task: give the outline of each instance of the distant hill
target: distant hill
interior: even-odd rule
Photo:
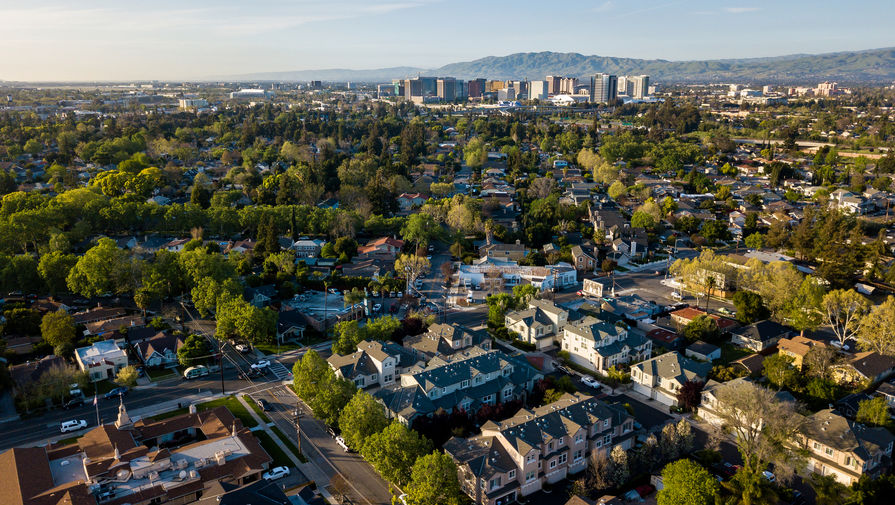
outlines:
[[[686,83],[707,82],[813,83],[820,80],[835,80],[841,83],[882,83],[895,81],[895,48],[878,49],[810,55],[802,54],[762,58],[690,61],[651,60],[551,52],[519,53],[503,56],[491,56],[467,62],[452,63],[436,69],[426,69],[414,67],[398,67],[367,70],[333,69],[259,73],[231,77],[238,80],[260,80],[299,81],[303,80],[387,82],[394,78],[412,77],[418,75],[451,76],[466,79],[482,77],[492,79],[541,79],[547,75],[558,75],[583,77],[599,72],[621,75],[648,74],[655,80]]]

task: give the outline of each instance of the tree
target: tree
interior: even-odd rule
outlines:
[[[431,215],[423,212],[419,212],[410,215],[401,229],[401,235],[404,240],[417,246],[425,246],[434,238],[438,236],[440,228]]]
[[[821,304],[823,299],[824,289],[816,279],[807,275],[802,281],[794,297],[791,299],[787,308],[787,321],[791,326],[800,331],[804,335],[805,330],[814,330],[822,323]]]
[[[701,397],[701,392],[704,386],[703,381],[686,381],[676,395],[680,406],[684,409],[690,411],[700,404]]]
[[[109,238],[100,238],[96,246],[90,249],[81,257],[70,271],[67,278],[67,284],[70,290],[88,297],[99,296],[108,293],[125,293],[132,282],[131,270],[127,253],[117,247],[115,241]]]
[[[824,324],[829,326],[841,345],[845,344],[846,340],[853,337],[859,330],[861,320],[871,307],[869,301],[854,290],[833,290],[823,296],[821,304]]]
[[[659,440],[659,448],[665,460],[674,460],[679,458],[681,454],[680,434],[673,424],[666,424],[663,428]]]
[[[592,489],[599,490],[604,490],[614,487],[614,483],[612,479],[611,470],[611,464],[607,452],[603,450],[593,450],[591,454],[588,467],[588,477],[589,485]]]
[[[38,272],[49,290],[54,295],[67,289],[66,280],[71,270],[78,261],[77,256],[57,251],[53,251],[49,253],[42,255],[38,264]]]
[[[775,392],[746,381],[733,381],[724,384],[717,388],[715,410],[725,430],[731,434],[743,461],[742,473],[747,475],[743,478],[759,477],[769,462],[774,462],[776,475],[781,476],[791,472],[801,464],[800,452],[791,450],[787,444],[804,428],[805,418],[797,412],[795,404],[778,399]]]
[[[803,366],[807,367],[809,375],[823,379],[827,379],[831,368],[835,362],[838,356],[837,352],[831,347],[827,345],[814,345],[805,355],[803,359]]]
[[[662,472],[663,489],[659,491],[657,499],[658,505],[714,505],[716,496],[720,494],[720,487],[716,479],[705,468],[689,459],[682,459],[666,465]]]
[[[395,421],[382,430],[369,436],[364,442],[361,448],[361,454],[385,479],[402,487],[406,484],[411,474],[415,461],[432,450],[431,443],[417,432]]]
[[[426,257],[409,254],[402,254],[395,260],[395,271],[400,274],[403,273],[405,277],[411,284],[420,276],[428,272],[430,268],[430,262]]]
[[[616,200],[627,192],[627,188],[624,183],[619,180],[614,181],[608,189],[608,195],[614,200]]]
[[[616,487],[625,484],[630,476],[630,470],[629,466],[628,453],[623,449],[621,445],[617,445],[611,449],[609,458],[610,462],[610,475]]]
[[[75,327],[72,316],[62,310],[54,312],[49,312],[43,316],[40,325],[40,329],[44,340],[54,348],[54,353],[58,356],[68,356],[74,349],[74,344],[76,337]]]
[[[680,454],[683,455],[689,454],[693,449],[695,439],[695,435],[689,422],[685,418],[681,418],[676,425],[675,429],[678,435],[678,445]]]
[[[762,302],[768,309],[775,320],[779,322],[786,322],[791,301],[796,295],[795,287],[801,285],[803,278],[802,274],[790,262],[777,261],[766,264],[753,257],[745,263],[746,268],[740,271],[737,282],[740,290],[754,292],[761,296]]]
[[[462,500],[456,465],[449,455],[437,451],[433,452],[418,459],[413,466],[410,479],[405,489],[407,505],[429,505],[433,504],[448,505],[459,505]]]
[[[764,244],[764,236],[760,233],[756,232],[751,234],[746,237],[744,242],[746,246],[751,249],[761,249]]]
[[[339,426],[346,444],[359,452],[367,438],[383,430],[389,424],[382,405],[370,395],[362,391],[357,391],[339,415]]]
[[[217,308],[221,301],[239,297],[243,293],[243,289],[239,282],[234,278],[228,278],[222,282],[210,277],[205,277],[200,279],[196,285],[191,291],[191,295],[194,306],[202,317],[209,317]]]
[[[863,400],[859,402],[859,408],[856,416],[856,420],[861,423],[873,426],[889,427],[891,424],[888,405],[884,397],[877,396],[871,399]]]
[[[762,363],[764,375],[767,377],[770,383],[778,388],[791,388],[795,386],[798,380],[798,371],[793,365],[793,358],[785,354],[777,353],[764,358]]]
[[[858,334],[858,345],[864,350],[871,350],[889,356],[895,356],[895,297],[889,295],[884,303],[874,306],[862,320]]]
[[[757,321],[765,319],[769,316],[769,311],[764,307],[761,295],[747,291],[737,291],[732,298],[737,312],[736,317],[737,321],[743,324],[750,324]]]
[[[641,210],[636,210],[631,217],[631,228],[642,228],[648,230],[654,230],[657,224],[657,220],[651,215]]]
[[[692,342],[700,340],[707,341],[712,341],[717,340],[720,335],[720,330],[714,318],[706,314],[698,316],[688,323],[683,329],[680,334]]]
[[[270,342],[276,331],[277,314],[268,308],[259,308],[252,305],[240,297],[229,297],[218,303],[217,311],[217,324],[215,336],[220,339],[235,337],[254,343]]]
[[[132,365],[127,366],[122,368],[117,373],[115,382],[123,386],[132,387],[136,386],[137,382],[138,374],[136,367]]]
[[[186,339],[181,347],[177,351],[178,362],[185,367],[200,365],[208,362],[213,352],[211,345],[207,338],[203,336],[195,334],[191,334]]]
[[[843,503],[852,503],[846,498],[850,498],[851,492],[847,487],[837,481],[835,475],[822,475],[812,472],[808,480],[815,493],[815,503],[818,505],[839,505]]]

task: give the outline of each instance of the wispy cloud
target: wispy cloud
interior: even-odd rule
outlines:
[[[608,0],[600,5],[593,8],[593,12],[607,12],[611,10],[615,7],[613,0]]]
[[[757,11],[761,9],[757,7],[727,7],[723,9],[725,12],[733,14],[739,14]]]

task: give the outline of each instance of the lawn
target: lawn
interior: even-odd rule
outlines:
[[[270,421],[269,417],[264,412],[252,398],[248,395],[244,395],[243,398],[248,404],[252,406],[253,410],[257,413],[264,423],[269,423]]]
[[[274,459],[272,466],[282,466],[293,467],[295,466],[292,460],[287,454],[274,440],[270,434],[263,430],[254,432],[264,450]]]
[[[323,334],[315,332],[311,334],[308,334],[298,343],[289,342],[280,344],[279,349],[280,353],[299,349],[321,343],[327,340]],[[277,344],[275,343],[263,343],[255,344],[254,348],[261,351],[266,354],[276,354],[278,350]]]
[[[147,369],[147,373],[150,379],[155,380],[177,376],[178,372],[177,369],[157,368],[151,368]]]
[[[155,415],[147,418],[152,421],[158,421],[188,413],[188,408],[180,408]]]
[[[239,401],[235,396],[229,396],[202,403],[196,405],[199,411],[212,409],[220,406],[224,406],[228,408],[234,416],[240,419],[245,427],[254,427],[258,424],[245,407]]]
[[[70,445],[76,443],[78,439],[79,439],[84,435],[77,435],[79,436],[75,436],[59,440],[56,443],[56,445]]]
[[[290,449],[298,458],[302,463],[307,462],[307,459],[299,451],[295,444],[292,443],[290,438],[286,437],[285,434],[277,427],[275,425],[272,429],[280,438]]]
[[[728,342],[721,345],[721,358],[714,364],[720,364],[726,366],[734,361],[749,355],[753,354],[753,351],[742,347],[737,346]]]

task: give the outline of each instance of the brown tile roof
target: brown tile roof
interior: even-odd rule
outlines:
[[[32,498],[47,489],[53,487],[53,480],[45,449],[39,448],[14,448],[0,454],[0,475],[2,475],[2,485],[0,485],[0,503],[7,505],[23,505],[30,502]]]
[[[78,444],[82,451],[92,460],[98,460],[104,458],[112,458],[116,447],[122,454],[139,446],[138,445],[130,432],[117,429],[113,424],[106,424],[90,430],[78,439]]]
[[[813,340],[800,335],[797,335],[791,338],[784,338],[779,340],[777,346],[780,351],[786,351],[795,355],[802,356],[804,357],[812,348],[819,347],[827,347],[824,342]]]

